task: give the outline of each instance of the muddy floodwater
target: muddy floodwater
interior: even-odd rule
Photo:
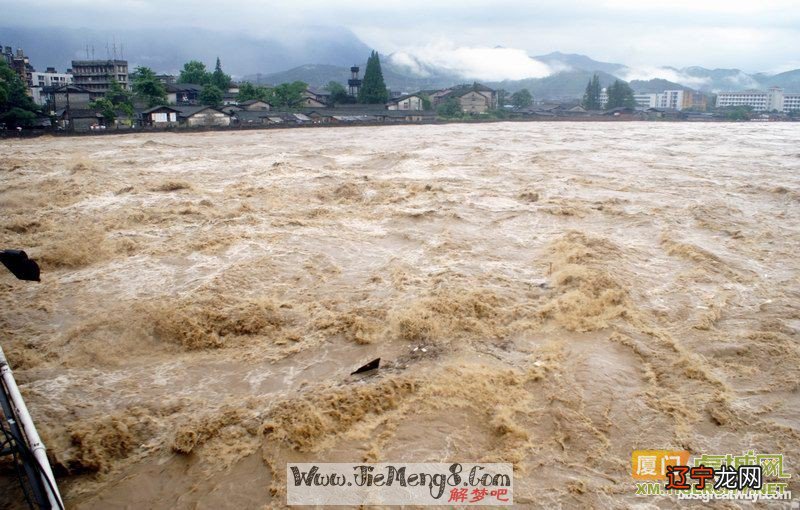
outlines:
[[[177,134],[171,133],[0,141],[0,248],[22,248],[42,266],[42,283],[25,283],[0,274],[0,340],[53,460],[62,492],[69,508],[279,508],[285,505],[285,462],[507,462],[515,464],[514,502],[525,508],[622,508],[644,503],[671,508],[674,500],[635,497],[630,457],[633,449],[680,449],[696,454],[783,453],[792,490],[800,492],[800,123],[695,124],[679,123],[498,123]],[[0,464],[1,507],[21,507],[7,464]],[[383,359],[379,371],[351,377],[350,372],[376,357]]]

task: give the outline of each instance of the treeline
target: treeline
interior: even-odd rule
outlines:
[[[386,87],[378,54],[374,50],[368,59],[362,84],[357,97],[351,96],[342,84],[332,81],[325,87],[330,95],[330,102],[334,104],[358,103],[363,104],[382,104],[389,100],[389,92]],[[218,57],[214,72],[209,72],[201,61],[194,60],[187,62],[183,67],[178,78],[178,83],[203,85],[199,100],[205,105],[218,106],[222,103],[224,94],[232,84],[230,76],[225,74]],[[308,84],[301,81],[288,82],[272,87],[246,82],[239,83],[236,101],[262,100],[277,108],[293,108],[301,106],[305,99]]]
[[[615,80],[610,86],[605,89],[608,97],[605,109],[612,109],[622,107],[636,108],[637,104],[633,89],[625,82],[621,80]],[[604,108],[601,99],[602,90],[598,75],[594,74],[592,78],[587,85],[581,105],[588,110],[599,110]]]
[[[325,87],[329,94],[329,103],[334,104],[385,104],[389,98],[389,92],[386,87],[378,53],[373,50],[368,59],[363,80],[357,96],[353,96],[349,94],[343,84],[333,81],[329,82]],[[300,80],[295,82],[281,84],[274,87],[268,87],[245,82],[240,84],[237,98],[239,102],[255,99],[270,103],[274,107],[293,107],[301,104],[304,98],[303,94],[309,86]]]

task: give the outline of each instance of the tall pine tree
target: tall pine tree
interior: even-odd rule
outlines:
[[[606,108],[611,109],[621,107],[630,107],[632,108],[637,106],[633,91],[627,83],[620,80],[617,80],[607,89],[608,101]]]
[[[358,96],[358,102],[364,104],[382,104],[388,102],[388,94],[382,73],[379,57],[377,51],[372,51],[367,63],[363,81]]]
[[[231,77],[223,72],[220,60],[217,56],[216,62],[215,69],[211,76],[210,83],[214,85],[224,92],[229,88],[231,81]]]
[[[592,78],[587,85],[583,99],[583,106],[588,110],[598,110],[602,107],[600,99],[601,88],[598,74],[594,74]]]

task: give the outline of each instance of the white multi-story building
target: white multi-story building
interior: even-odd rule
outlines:
[[[767,96],[766,92],[755,90],[748,90],[739,92],[722,92],[718,93],[716,107],[750,106],[756,111],[762,111],[766,110],[767,104]]]
[[[50,88],[54,88],[73,83],[73,77],[71,73],[59,73],[53,68],[48,68],[45,72],[32,72],[31,96],[37,104],[41,105],[45,103],[47,96],[45,89]]]
[[[636,101],[638,106],[642,108],[653,108],[658,106],[659,94],[651,93],[639,93],[633,95]]]
[[[705,109],[705,97],[701,94],[683,90],[666,90],[661,93],[635,93],[634,98],[639,108],[658,108],[680,110],[693,107],[703,109]],[[600,101],[604,108],[608,101],[607,90],[603,89],[600,96]]]
[[[788,113],[792,111],[800,111],[800,94],[784,94],[783,112]]]
[[[717,95],[717,107],[751,106],[755,112],[774,111],[778,111],[786,113],[795,110],[800,110],[800,94],[785,94],[780,87],[772,87],[767,91],[753,90],[749,90],[738,92],[722,92]]]
[[[683,110],[685,90],[665,90],[664,92],[658,95],[658,108],[666,108],[678,110]]]

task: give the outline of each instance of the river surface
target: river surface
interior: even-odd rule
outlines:
[[[667,448],[701,453],[783,452],[794,491],[800,489],[800,124],[578,123],[573,122],[335,128],[180,134],[171,133],[0,141],[0,247],[23,248],[42,265],[42,283],[25,283],[0,274],[0,340],[56,466],[62,492],[69,508],[281,508],[285,500],[285,462],[512,462],[515,467],[514,500],[524,508],[626,507],[647,502],[670,507],[673,500],[635,498],[631,469],[631,450]],[[0,507],[16,508],[19,495],[6,477]],[[379,371],[355,377],[349,373],[380,356]]]

